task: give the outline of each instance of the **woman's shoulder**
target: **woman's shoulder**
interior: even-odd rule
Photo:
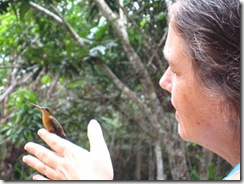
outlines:
[[[240,171],[237,172],[227,178],[226,180],[240,180]]]
[[[225,180],[240,180],[240,163],[236,165],[231,171],[224,179]]]

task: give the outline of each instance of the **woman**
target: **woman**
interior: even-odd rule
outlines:
[[[171,7],[169,29],[168,37],[165,45],[164,52],[165,57],[168,61],[169,67],[160,81],[160,86],[171,93],[171,101],[176,110],[175,116],[178,122],[178,131],[180,135],[184,140],[194,142],[216,153],[222,157],[233,166],[239,165],[240,159],[240,2],[233,0],[229,1],[225,0],[208,1],[204,0],[180,0]],[[241,176],[239,171],[235,176]]]
[[[224,179],[240,179],[240,70],[240,2],[237,0],[178,0],[170,7],[169,16],[169,26],[168,35],[164,49],[164,55],[170,65],[160,81],[160,86],[171,93],[171,101],[176,110],[175,116],[178,122],[178,131],[183,140],[194,142],[214,152],[222,157],[233,166],[236,166],[232,173]],[[93,119],[88,126],[88,135],[91,147],[90,152],[42,129],[38,131],[39,136],[51,147],[53,151],[34,143],[27,143],[24,148],[34,156],[27,155],[23,159],[24,162],[46,176],[51,179],[69,180],[70,179],[77,180],[88,179],[92,180],[99,179],[113,179],[113,170],[109,152],[103,137],[100,125]],[[37,175],[33,179],[45,179],[43,176]]]

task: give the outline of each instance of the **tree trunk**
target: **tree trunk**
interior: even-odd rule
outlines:
[[[20,156],[21,155],[25,152],[24,149],[15,148],[13,145],[8,145],[7,142],[0,144],[0,179],[3,180],[10,180],[14,178],[14,165],[16,161]],[[23,148],[23,145],[20,147]]]
[[[149,160],[148,158],[149,161],[148,166],[149,164],[149,169],[148,173],[149,177],[148,179],[150,180],[154,180],[154,175],[155,161],[153,153],[153,149],[151,145],[150,147],[149,150]]]
[[[173,178],[173,180],[188,180],[188,171],[186,161],[185,150],[184,145],[184,141],[180,138],[178,134],[176,135],[175,135],[172,133],[168,133],[167,138],[164,138],[162,139],[165,146],[166,150],[168,154],[169,161],[171,174]]]
[[[141,144],[142,140],[141,142],[141,137],[137,145],[136,152],[136,169],[135,176],[136,180],[141,180],[141,167],[142,157]]]
[[[159,180],[165,180],[164,173],[164,168],[162,155],[161,146],[161,142],[158,138],[158,140],[156,140],[154,144],[154,148],[156,159],[157,174],[156,179]]]
[[[208,172],[209,166],[212,160],[213,156],[213,152],[210,151],[204,148],[202,148],[202,156],[200,162],[200,169],[199,173],[200,177],[200,180],[208,180],[208,174],[209,174]]]

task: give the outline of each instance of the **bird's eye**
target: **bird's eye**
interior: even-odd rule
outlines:
[[[52,115],[53,114],[49,108],[45,108],[45,111],[49,112],[48,113]]]

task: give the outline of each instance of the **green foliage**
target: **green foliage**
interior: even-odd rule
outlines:
[[[190,172],[190,175],[189,176],[190,180],[199,180],[199,176],[196,170],[194,169],[193,168]]]
[[[18,90],[11,94],[10,98],[8,102],[9,111],[10,111],[9,117],[7,121],[4,125],[1,126],[0,133],[0,141],[3,142],[6,140],[11,143],[16,145],[18,148],[18,146],[22,146],[26,141],[29,141],[37,138],[36,133],[38,129],[42,127],[41,125],[41,121],[40,116],[36,114],[32,107],[29,107],[31,106],[25,102],[28,102],[35,101],[36,97],[34,93],[24,88],[19,88]]]
[[[113,119],[106,117],[102,117],[102,120],[105,121],[105,122],[108,126],[113,128],[114,126],[116,129],[121,127],[121,123],[118,118],[118,115],[116,114],[111,118]]]
[[[209,180],[221,180],[222,179],[221,176],[220,176],[217,174],[219,169],[220,168],[213,163],[210,163],[209,168],[209,175],[208,176]]]
[[[160,12],[157,16],[156,14],[156,19],[160,20],[164,20],[165,19],[167,15],[166,12]]]
[[[43,76],[41,80],[42,84],[47,85],[51,83],[51,77],[47,75]]]

